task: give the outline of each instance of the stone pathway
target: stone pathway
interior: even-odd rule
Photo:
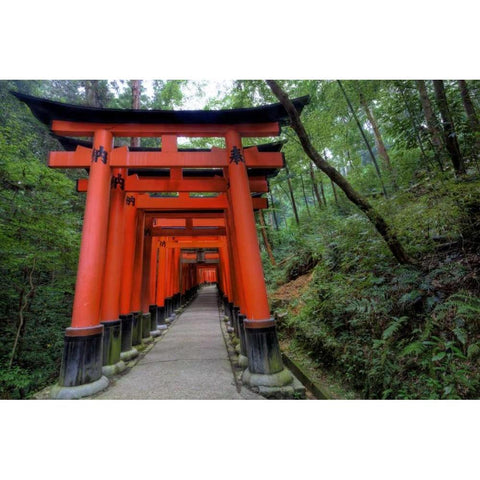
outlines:
[[[197,298],[185,309],[153,347],[134,367],[124,374],[114,379],[105,391],[95,395],[94,399],[262,399],[264,398],[243,387],[238,393],[221,329],[216,287],[206,286],[199,290]]]

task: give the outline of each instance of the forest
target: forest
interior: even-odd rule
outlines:
[[[52,170],[47,167],[48,152],[63,149],[58,140],[10,92],[15,91],[68,103],[107,108],[184,109],[221,109],[242,108],[281,102],[290,116],[290,126],[283,128],[280,138],[245,139],[245,145],[282,141],[286,166],[269,180],[268,209],[257,213],[257,229],[271,309],[276,318],[282,349],[311,374],[332,399],[479,399],[480,389],[480,80],[238,80],[213,83],[185,80],[1,80],[0,85],[0,361],[0,399],[28,399],[45,386],[55,382],[60,368],[64,330],[70,323],[85,197],[75,191],[75,181],[88,174],[74,170]],[[311,99],[299,118],[291,106],[290,99],[306,95]],[[221,139],[199,138],[182,145],[196,147],[222,146]],[[142,146],[155,147],[155,139],[140,139]],[[130,139],[117,139],[120,145],[130,145]]]

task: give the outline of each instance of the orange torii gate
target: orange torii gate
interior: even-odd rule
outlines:
[[[277,340],[274,320],[270,316],[253,211],[257,202],[263,208],[265,199],[251,197],[252,181],[261,194],[265,187],[249,176],[253,172],[283,167],[283,158],[280,152],[261,151],[258,147],[242,148],[242,137],[276,137],[288,117],[281,104],[245,109],[210,111],[176,111],[97,109],[60,103],[12,92],[31,109],[32,113],[57,135],[77,137],[93,137],[92,147],[79,145],[72,151],[50,153],[49,165],[53,168],[86,168],[89,172],[86,203],[71,327],[66,329],[64,351],[58,387],[51,392],[55,398],[69,398],[85,396],[105,388],[109,380],[102,374],[105,356],[112,356],[123,334],[123,315],[131,315],[135,308],[145,316],[145,305],[149,303],[150,274],[152,234],[145,235],[145,223],[153,220],[149,208],[157,217],[171,211],[203,212],[217,210],[224,213],[226,235],[217,237],[223,244],[213,248],[219,248],[220,265],[229,265],[230,281],[228,302],[233,304],[237,317],[243,316],[242,330],[248,367],[243,374],[243,381],[249,385],[281,386],[292,382],[292,376],[283,366]],[[129,181],[131,192],[146,192],[150,186],[132,184],[149,180],[129,177],[150,169],[169,169],[168,176],[161,188],[180,193],[178,198],[146,198],[138,193],[127,193],[125,186]],[[177,137],[221,137],[225,139],[226,149],[215,148],[205,151],[183,151],[177,147]],[[113,137],[161,137],[161,151],[134,151],[125,147],[113,148]],[[202,169],[220,172],[219,178],[212,178],[207,191],[222,192],[215,198],[192,198],[188,193],[206,187],[205,179],[187,178],[185,174],[188,169]],[[199,236],[192,236],[189,242],[176,239],[177,246],[170,249],[170,280],[180,272],[174,268],[180,258],[182,250],[178,246],[215,245],[213,240],[201,241]],[[135,226],[133,230],[136,241],[123,242],[121,233],[129,222]],[[293,101],[299,113],[308,101],[307,96]],[[121,273],[129,270],[133,273],[125,278]],[[116,287],[114,292],[108,288],[114,282]]]

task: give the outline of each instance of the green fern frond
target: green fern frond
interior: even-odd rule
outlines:
[[[405,316],[401,316],[403,317],[395,318],[383,332],[382,337],[383,340],[387,340],[396,334],[402,326],[408,319],[409,318]]]
[[[401,357],[412,355],[419,355],[424,352],[425,347],[423,343],[419,341],[416,341],[409,344],[404,348],[400,354]]]
[[[472,359],[473,359],[479,356],[480,352],[480,345],[479,343],[475,343],[475,344],[470,345],[467,350],[467,358]]]

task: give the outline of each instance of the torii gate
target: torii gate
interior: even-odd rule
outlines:
[[[105,299],[108,284],[132,258],[134,264],[149,265],[148,244],[143,229],[136,228],[137,248],[117,240],[123,224],[131,217],[132,196],[125,194],[125,183],[146,182],[147,179],[129,178],[129,174],[150,169],[169,169],[169,177],[161,188],[176,192],[196,191],[207,186],[204,180],[185,177],[184,172],[188,169],[220,170],[220,178],[212,178],[207,191],[224,192],[215,198],[193,198],[181,193],[178,198],[146,198],[137,193],[132,197],[144,223],[149,202],[154,202],[152,209],[157,217],[168,211],[228,211],[224,216],[228,248],[220,256],[228,257],[232,286],[228,301],[242,318],[242,332],[248,365],[241,379],[250,386],[283,386],[293,381],[291,375],[282,363],[274,321],[270,315],[255,225],[254,205],[265,199],[251,197],[252,180],[248,176],[249,171],[283,167],[283,158],[280,152],[261,152],[257,147],[243,148],[242,137],[270,137],[279,135],[281,125],[287,123],[288,116],[280,104],[245,109],[210,111],[177,111],[98,109],[60,103],[12,92],[15,96],[28,105],[34,115],[59,136],[94,137],[91,147],[79,145],[74,152],[51,152],[49,166],[61,168],[88,168],[89,174],[86,203],[71,327],[66,329],[64,350],[58,388],[54,392],[55,398],[70,398],[88,395],[105,388],[109,381],[103,374],[105,337],[116,337],[108,345],[117,345],[122,334],[121,294],[145,292],[145,276],[139,266],[140,279],[131,278],[130,292],[121,289],[126,287],[121,281],[116,294]],[[225,139],[226,149],[213,148],[208,151],[183,151],[177,148],[177,137],[221,137]],[[113,148],[113,137],[161,137],[161,151],[131,151],[126,147]],[[299,113],[308,102],[308,96],[293,101]],[[130,187],[132,192],[148,191],[144,184]],[[111,310],[117,317],[100,320]],[[252,188],[263,191],[264,186],[258,184]]]

